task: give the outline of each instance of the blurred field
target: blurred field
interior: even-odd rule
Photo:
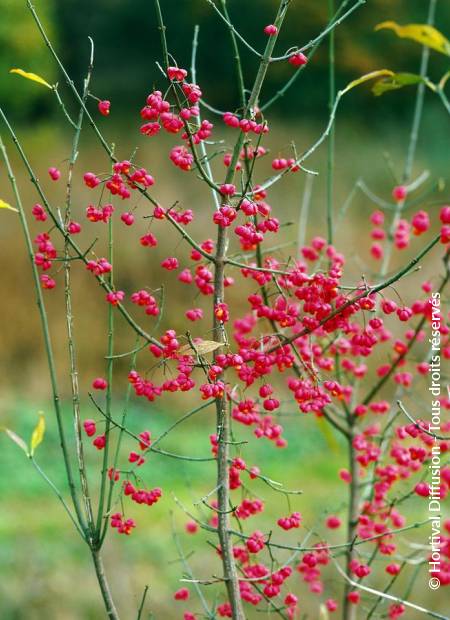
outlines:
[[[54,495],[17,447],[0,434],[0,620],[96,620],[104,617],[90,558]],[[125,4],[108,0],[54,3],[49,0],[41,3],[56,41],[67,48],[62,51],[77,79],[83,74],[86,33],[99,34],[98,93],[113,98],[112,116],[98,122],[120,157],[128,159],[138,145],[136,161],[147,167],[157,180],[151,194],[166,207],[179,199],[181,207],[194,209],[196,219],[189,229],[197,240],[211,236],[211,194],[195,178],[174,168],[168,159],[168,149],[180,140],[163,137],[148,140],[139,135],[139,107],[154,84],[156,69],[146,67],[159,42],[135,35],[129,59],[120,42]],[[60,489],[65,490],[41,335],[25,248],[17,218],[11,213],[0,214],[0,280],[2,293],[0,333],[0,426],[7,426],[26,438],[32,433],[38,409],[45,411],[48,429],[36,459]],[[180,561],[170,529],[171,517],[195,577],[201,579],[221,571],[208,544],[213,538],[201,532],[194,537],[183,533],[187,518],[167,491],[162,501],[152,508],[132,506],[130,513],[139,523],[129,540],[112,532],[105,546],[106,570],[124,619],[134,619],[145,584],[150,586],[144,618],[181,619],[183,609],[202,610],[194,592],[188,605],[172,602],[172,592],[179,587]],[[302,511],[306,528],[315,528],[324,508],[339,515],[347,498],[336,472],[347,462],[344,446],[326,439],[314,418],[300,415],[287,400],[281,417],[290,445],[282,452],[238,427],[237,439],[252,441],[241,449],[247,464],[261,463],[264,474],[290,488],[305,491],[290,502],[259,481],[251,488],[267,501],[267,511],[252,521],[251,528],[265,531],[289,509]],[[397,179],[401,176],[412,117],[414,90],[407,89],[375,100],[366,87],[344,99],[337,116],[336,138],[335,209],[337,216],[359,178],[386,200],[396,181],[385,160],[390,159]],[[52,165],[67,170],[71,136],[56,118],[57,109],[42,94],[31,95],[30,84],[11,81],[5,70],[18,63],[57,79],[38,38],[13,1],[0,0],[9,17],[0,23],[0,42],[5,50],[1,60],[0,97],[13,119],[19,120],[18,134],[55,208],[63,204],[65,187],[48,181],[47,168]],[[159,268],[160,259],[175,253],[188,265],[189,249],[162,226],[154,226],[161,245],[151,251],[138,245],[139,233],[147,228],[150,205],[141,200],[136,203],[137,224],[129,230],[118,221],[115,227],[117,272],[115,285],[129,294],[140,288],[165,289],[165,308],[160,329],[171,327],[185,331],[184,310],[205,303]],[[420,48],[372,33],[374,23],[387,19],[423,19],[425,3],[375,0],[360,20],[343,27],[338,39],[338,87],[366,71],[384,66],[398,70],[416,70]],[[270,161],[275,156],[291,156],[292,140],[301,153],[322,133],[326,122],[326,50],[317,56],[317,68],[295,87],[295,94],[270,121],[272,130],[264,144],[271,152],[258,168],[258,181],[271,175]],[[86,394],[93,377],[104,373],[106,343],[104,294],[76,262],[73,271],[75,326],[79,358],[83,418],[97,416]],[[449,199],[448,140],[449,120],[438,101],[427,96],[413,177],[427,169],[431,171],[427,196],[415,206],[434,212]],[[211,72],[211,46],[220,34],[200,2],[177,3],[166,1],[177,59],[189,59],[192,26],[200,21],[203,50],[199,62],[200,73],[211,86],[212,103],[233,100],[234,93],[218,71]],[[214,464],[179,461],[152,453],[141,473],[147,485],[168,488],[190,509],[204,516],[203,507],[192,505],[214,488]],[[368,217],[374,206],[358,192],[336,234],[336,248],[347,253],[346,283],[353,283],[364,274],[370,279],[376,268],[367,244]],[[73,215],[85,227],[79,243],[85,248],[98,236],[95,252],[102,257],[105,251],[105,226],[87,224],[84,211],[94,195],[81,184],[84,171],[108,172],[109,162],[87,126],[82,134]],[[268,201],[284,226],[275,243],[293,243],[283,250],[285,256],[294,255],[305,174],[290,175],[270,192]],[[61,273],[56,290],[46,294],[68,432],[72,431]],[[215,431],[214,412],[206,409],[164,441],[162,448],[190,456],[210,456],[208,436]],[[129,426],[139,432],[148,427],[155,438],[190,406],[189,399],[162,400],[157,407],[131,401]],[[325,231],[325,145],[306,164],[320,173],[314,184],[306,240]],[[448,606],[444,592],[429,593],[425,571],[419,574],[411,598],[444,614]],[[313,34],[325,18],[324,8],[311,2],[302,16],[299,6],[286,40],[295,40],[300,22]],[[9,139],[7,145],[28,213],[38,199]],[[420,272],[410,276],[400,289],[409,302],[414,283],[437,277],[441,268],[435,251]],[[114,415],[121,413],[129,359],[117,362]],[[318,605],[298,578],[299,608],[313,620],[318,619]],[[132,350],[136,339],[122,320],[117,318],[116,352]],[[148,32],[142,1],[126,18]],[[0,169],[0,198],[14,202],[3,165]],[[413,500],[408,522],[424,519],[423,502]],[[332,568],[325,578],[331,592],[339,595],[340,582]],[[392,262],[393,269],[416,253],[418,246],[413,240],[412,247]],[[193,335],[209,337],[209,318],[192,328]],[[99,453],[88,447],[88,461],[92,473],[99,469]],[[232,301],[238,305],[247,292],[242,285],[228,291]],[[268,95],[286,78],[286,67],[269,82]],[[212,164],[217,180],[224,177],[221,151]],[[439,15],[445,33],[449,7],[440,2]],[[218,151],[225,150],[233,136],[224,130]],[[264,17],[272,13],[273,3],[267,0],[260,7]],[[424,406],[426,386],[422,384],[415,406]],[[137,312],[137,316],[150,331],[155,321]],[[431,77],[440,77],[443,60],[438,58]],[[242,3],[242,16],[232,7],[245,26],[249,8]],[[19,18],[22,37],[9,34]],[[346,537],[342,530],[328,538],[340,543]],[[191,20],[184,27],[176,8]],[[374,356],[375,365],[386,359],[382,351]],[[408,612],[404,620],[419,620],[422,616]],[[144,371],[148,360],[139,357],[138,367]],[[399,579],[399,594],[406,590],[406,583]],[[407,550],[408,532],[401,542]],[[250,36],[262,37],[260,29]]]
[[[82,544],[58,501],[16,446],[2,438],[0,454],[0,470],[11,474],[0,478],[1,515],[0,524],[0,563],[3,568],[0,589],[2,620],[79,620],[96,620],[104,617],[87,549]],[[170,527],[172,515],[175,529],[194,576],[199,580],[221,572],[206,544],[213,536],[202,533],[187,536],[183,527],[188,519],[167,492],[161,501],[151,508],[127,504],[127,514],[137,519],[138,525],[133,535],[128,538],[111,533],[105,548],[106,569],[123,618],[135,618],[144,586],[150,585],[146,619],[151,611],[155,618],[180,618],[184,609],[201,611],[200,603],[193,590],[189,604],[173,602],[172,593],[181,585],[178,580],[183,573]],[[315,419],[295,413],[283,417],[282,422],[290,439],[288,448],[282,451],[256,440],[242,450],[248,464],[259,463],[264,474],[276,481],[283,481],[285,488],[304,490],[303,496],[291,496],[290,508],[283,495],[277,494],[260,481],[251,485],[252,490],[267,501],[266,513],[253,518],[252,528],[267,531],[275,519],[293,509],[303,513],[305,528],[315,528],[326,504],[330,513],[341,514],[345,498],[345,485],[337,479],[337,470],[345,465],[345,449],[337,444],[332,449],[318,430]],[[141,473],[146,483],[172,489],[173,494],[194,514],[205,516],[205,508],[193,505],[213,489],[214,481],[214,464],[179,461],[152,453]],[[50,429],[35,458],[61,490],[65,487],[51,414],[45,402],[30,403],[23,400],[8,410],[6,422],[24,437],[29,436],[36,419],[35,410],[42,406],[49,414]],[[165,450],[191,456],[209,456],[206,427],[213,433],[214,413],[207,410],[196,415],[184,428],[184,432],[170,436],[161,445]],[[156,408],[133,404],[128,422],[131,429],[151,428],[155,437],[169,425],[174,417]],[[444,592],[430,593],[426,585],[426,572],[421,570],[414,589],[414,600],[442,612],[446,609]],[[318,613],[317,604],[299,578],[295,590],[300,597],[302,612],[309,612],[314,619]],[[338,595],[340,586],[335,572],[330,568],[325,581],[330,592]],[[410,514],[411,522],[427,517],[419,499]],[[282,540],[296,545],[307,533],[303,527],[296,536],[283,535]],[[92,448],[88,448],[88,461],[92,466],[99,462],[99,454]],[[343,531],[328,536],[329,541],[342,542]],[[417,540],[419,535],[406,533],[399,541]],[[422,615],[408,612],[408,620],[420,619]],[[239,430],[239,439],[250,439],[250,434]],[[320,540],[316,533],[310,539],[311,544]],[[281,540],[279,532],[274,532],[274,540]],[[207,591],[213,593],[215,586],[209,586]],[[261,615],[249,613],[250,619]],[[287,552],[279,558],[291,557]]]
[[[103,616],[90,559],[57,501],[16,446],[0,436],[0,498],[0,559],[3,569],[0,590],[2,620],[79,619],[94,620]],[[8,291],[2,308],[1,349],[1,423],[29,437],[39,409],[46,411],[49,430],[37,457],[58,488],[64,488],[46,370],[38,328],[37,314],[30,293],[31,283],[20,232],[14,218],[4,216],[0,230],[3,261],[8,261],[1,274],[3,290]],[[168,526],[172,514],[186,554],[196,549],[189,561],[197,579],[221,570],[210,565],[213,556],[205,546],[210,537],[202,533],[193,538],[182,533],[186,517],[168,493],[157,506],[129,512],[139,520],[135,535],[126,540],[112,533],[105,550],[106,567],[124,618],[134,618],[144,586],[151,585],[147,608],[157,618],[179,618],[184,605],[170,601],[181,573],[176,548]],[[292,508],[303,512],[306,526],[313,528],[326,504],[332,512],[339,512],[345,499],[343,486],[337,481],[337,470],[345,464],[345,452],[338,444],[333,452],[312,418],[299,416],[286,404],[292,415],[282,419],[291,445],[283,453],[256,441],[242,451],[247,461],[264,462],[264,473],[291,488],[303,488],[304,495],[292,501]],[[408,129],[391,126],[370,129],[346,123],[338,124],[337,141],[336,206],[342,205],[358,177],[363,177],[369,186],[387,198],[393,183],[382,156],[386,149],[399,171]],[[74,267],[75,317],[79,348],[81,384],[85,394],[92,377],[103,373],[106,336],[101,325],[106,312],[102,293],[80,267]],[[194,236],[204,238],[211,211],[209,194],[191,177],[172,169],[164,150],[141,140],[139,158],[156,176],[155,196],[165,205],[182,196],[182,206],[194,208],[198,217],[192,229]],[[143,286],[159,287],[162,272],[157,266],[163,256],[171,255],[177,238],[161,233],[165,243],[150,252],[138,246],[136,229],[129,230],[119,224],[116,228],[118,263],[117,286],[131,292]],[[214,473],[212,464],[191,464],[152,455],[143,472],[147,485],[167,487],[189,507],[214,488]],[[338,234],[337,249],[350,249],[347,277],[349,282],[374,268],[363,235],[372,206],[359,194]],[[63,167],[67,151],[65,134],[46,128],[21,134],[46,189],[55,190],[45,178],[49,163]],[[432,166],[434,178],[447,175],[445,143],[438,119],[446,122],[439,109],[432,108],[427,117],[416,172]],[[199,413],[184,429],[166,440],[163,447],[174,452],[199,456],[209,456],[207,437],[215,429],[212,411]],[[294,240],[305,178],[294,176],[271,193],[270,201],[278,218],[294,224],[285,228],[281,240]],[[139,431],[148,426],[155,436],[187,408],[184,402],[156,408],[133,403],[129,423]],[[63,394],[68,394],[61,289],[47,295]],[[182,328],[184,308],[203,304],[199,298],[187,301],[184,288],[166,277],[166,313],[161,324]],[[299,122],[294,129],[276,125],[277,142],[268,140],[273,152],[287,153],[293,133],[302,149],[321,132],[321,126],[311,127]],[[261,497],[268,498],[268,510],[251,525],[262,530],[289,509],[282,495],[279,502],[265,485],[258,485]],[[80,177],[84,171],[106,169],[106,162],[87,132],[77,169]],[[307,238],[324,230],[324,183],[315,183]],[[419,576],[416,599],[435,609],[445,609],[443,594],[430,594]],[[127,351],[134,347],[135,338],[119,319],[116,351]],[[120,408],[128,362],[118,363],[116,415]],[[36,199],[13,154],[27,209]],[[122,129],[116,141],[125,157],[138,140]],[[75,209],[80,222],[91,195],[79,185]],[[301,609],[315,615],[314,603],[299,580],[298,593],[305,601]],[[409,277],[420,281],[439,272],[438,262],[431,259],[424,272]],[[98,229],[102,235],[97,252],[104,242],[104,230],[87,227],[83,240],[88,245]],[[324,172],[323,149],[308,164]],[[432,194],[425,203],[432,209],[447,191]],[[84,402],[83,417],[95,416],[90,403]],[[335,574],[330,571],[331,590],[340,591]],[[208,321],[194,333],[208,337]],[[200,610],[194,594],[187,609]],[[95,472],[98,454],[88,454]],[[269,162],[262,165],[261,175],[270,174]],[[139,215],[148,213],[147,205],[139,204]],[[10,197],[0,172],[5,199]],[[243,298],[241,289],[230,294]],[[39,151],[45,142],[45,155]],[[412,518],[420,518],[420,509]],[[408,620],[418,617],[409,613]]]

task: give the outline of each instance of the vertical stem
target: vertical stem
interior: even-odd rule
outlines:
[[[218,516],[218,530],[225,581],[234,619],[239,620],[244,620],[245,616],[243,611],[240,593],[238,576],[233,554],[232,540],[229,534],[229,509],[230,505],[228,464],[229,456],[230,428],[230,418],[227,408],[227,401],[225,393],[222,397],[216,399],[218,451],[217,456]],[[227,239],[226,228],[219,227],[215,260],[214,299],[214,305],[224,301],[224,261],[226,254]],[[213,325],[215,340],[223,343],[227,340],[223,323],[214,314]],[[214,360],[218,353],[215,351]]]
[[[243,75],[242,64],[241,60],[238,46],[236,38],[234,31],[230,28],[230,34],[234,56],[236,71],[239,95],[241,100],[241,105],[243,111],[246,107],[245,84]],[[227,20],[231,23],[230,18],[227,7],[226,0],[221,0],[222,9]]]
[[[252,115],[255,107],[258,103],[259,98],[262,87],[267,71],[272,53],[278,37],[278,33],[269,37],[257,73],[250,96],[243,113],[243,117],[247,118]],[[231,161],[228,170],[226,182],[231,183],[234,176],[236,164],[238,160],[240,151],[244,142],[244,133],[240,132],[239,136],[234,148]],[[290,1],[291,0],[281,0],[277,14],[274,23],[279,32],[285,17]]]
[[[333,201],[334,179],[334,160],[335,138],[335,123],[330,130],[328,141],[327,168],[327,240],[329,244],[333,244],[333,209],[334,205]],[[331,115],[335,101],[335,34],[334,29],[330,31],[329,40],[329,110]],[[330,22],[334,15],[334,0],[328,0],[328,8]]]
[[[297,235],[297,256],[301,248],[304,246],[306,237],[309,213],[310,208],[314,176],[310,175],[306,175],[305,186],[300,208],[300,214]]]
[[[347,518],[347,536],[346,540],[350,542],[355,538],[358,519],[359,499],[358,494],[358,469],[356,459],[356,453],[353,446],[354,428],[354,422],[349,415],[348,459],[351,478],[349,485],[348,509]],[[346,579],[344,590],[343,600],[342,604],[343,608],[343,620],[354,620],[356,616],[356,606],[350,603],[347,597],[352,587]],[[347,549],[345,558],[346,560],[346,572],[350,577],[349,565],[354,557],[354,548],[351,544]]]
[[[59,392],[56,373],[56,369],[47,315],[44,301],[37,267],[34,262],[34,254],[32,242],[27,220],[15,178],[5,148],[0,136],[0,150],[4,159],[8,175],[13,191],[25,240],[32,271],[36,295],[36,301],[40,317],[49,372],[52,390],[52,394],[61,448],[63,456],[66,474],[72,500],[78,520],[83,531],[86,532],[86,525],[84,516],[81,509],[73,476],[68,447],[65,435]]]
[[[101,476],[101,481],[96,530],[98,542],[101,546],[101,537],[106,487],[110,441],[111,421],[112,388],[114,361],[113,355],[114,351],[114,308],[112,304],[108,304],[108,339],[107,354],[108,358],[107,367],[107,385],[105,409],[106,418],[105,423],[105,433],[106,441],[103,453],[103,462]],[[108,261],[113,267],[113,218],[111,217],[108,223]],[[110,289],[113,290],[113,269],[111,269],[108,279]]]
[[[226,395],[216,400],[218,449],[217,458],[218,506],[218,533],[221,547],[222,559],[225,580],[234,620],[241,620],[245,618],[240,595],[239,582],[236,566],[233,555],[232,541],[229,532],[229,475],[228,470],[230,431],[230,417],[227,407]],[[214,305],[224,301],[224,268],[227,250],[227,228],[218,227],[216,252],[214,260],[215,265],[214,284]],[[255,80],[249,99],[244,108],[243,116],[247,117],[253,114],[253,110],[257,103],[275,44],[277,39],[277,35],[269,37]],[[234,177],[236,164],[244,141],[244,134],[240,133],[234,148],[231,162],[226,175],[226,183],[231,183]],[[290,0],[281,0],[274,24],[279,30],[284,19]],[[225,343],[226,337],[224,326],[214,315],[213,322],[215,340]],[[219,354],[219,350],[214,353],[214,358]],[[245,94],[241,92],[241,101]],[[240,77],[241,70],[237,69]]]
[[[425,91],[426,85],[421,81],[417,87],[415,106],[409,144],[403,174],[403,182],[406,183],[410,181],[414,161],[418,138],[422,117],[424,102]],[[430,52],[428,46],[423,46],[422,50],[420,70],[420,76],[424,79],[427,75]],[[427,24],[432,26],[434,22],[437,0],[430,0],[427,18]]]
[[[193,83],[197,83],[196,65],[196,61],[198,45],[199,26],[197,24],[194,29],[194,35],[192,44],[191,65],[191,74]],[[213,176],[206,148],[204,141],[200,141],[199,148],[204,163],[204,167],[209,178],[213,180]],[[220,204],[218,195],[214,188],[211,188],[211,192],[215,205],[216,209],[220,209]],[[199,106],[199,113],[197,117],[198,121],[198,124],[201,124],[201,109]]]
[[[128,383],[125,401],[121,419],[119,433],[114,453],[113,464],[112,463],[113,471],[117,469],[122,441],[127,417],[130,398],[132,389],[130,383]],[[113,475],[110,481],[106,506],[106,513],[109,513],[112,504],[114,487],[115,483]],[[102,544],[107,532],[108,521],[105,519],[100,537],[99,544]],[[135,350],[130,367],[130,371],[134,370],[138,351]],[[137,348],[138,339],[136,340],[136,350]]]
[[[350,472],[352,477],[349,490],[349,499],[347,540],[352,541],[355,537],[359,504],[357,476],[358,475],[355,451],[352,443],[354,422],[349,421],[350,428],[349,449],[349,458]],[[408,148],[402,179],[403,183],[407,184],[411,179],[412,170],[417,144],[423,109],[425,90],[425,84],[420,83],[417,88],[414,112]],[[393,235],[401,216],[405,201],[400,201],[397,205],[391,225],[388,243],[380,274],[384,277],[388,271],[393,249]],[[346,580],[343,604],[343,620],[355,620],[356,607],[348,602],[347,596],[352,587]],[[423,46],[421,59],[420,72],[421,77],[425,78],[428,70],[429,50],[426,46]],[[429,25],[433,24],[437,0],[430,0],[427,21]],[[349,577],[349,564],[354,556],[353,546],[349,546],[346,556],[346,572]]]
[[[77,355],[74,337],[74,326],[72,306],[71,273],[71,267],[69,238],[67,235],[64,239],[64,255],[66,260],[64,264],[66,323],[70,370],[72,393],[72,402],[78,467],[82,493],[89,532],[89,545],[92,541],[94,524],[92,507],[84,458],[83,441],[82,436],[77,359]],[[78,153],[79,142],[84,115],[84,104],[80,108],[75,134],[73,139],[67,179],[65,214],[64,221],[65,232],[71,218],[72,190],[73,173]],[[84,83],[83,104],[86,102],[91,74],[93,69],[93,43],[91,39],[91,53],[87,76]]]
[[[102,559],[98,550],[91,549],[91,552],[96,574],[105,606],[108,618],[111,620],[119,620],[119,616],[113,601],[108,583],[105,574]]]
[[[407,184],[411,179],[412,170],[414,161],[418,138],[422,117],[425,93],[425,84],[421,82],[417,87],[414,111],[407,153],[402,178],[403,183]],[[400,219],[404,204],[404,200],[397,203],[390,229],[388,241],[380,275],[384,276],[388,272],[393,249],[393,235]],[[430,54],[428,47],[423,46],[422,51],[420,69],[420,77],[425,78],[427,74]],[[427,20],[427,25],[433,25],[434,22],[437,0],[430,0],[429,4]]]

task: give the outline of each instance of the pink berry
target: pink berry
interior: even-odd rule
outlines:
[[[104,116],[108,116],[110,113],[110,105],[111,107],[110,101],[106,100],[103,100],[98,102],[98,109],[100,113]]]
[[[429,498],[430,489],[428,483],[424,482],[420,482],[418,483],[417,483],[414,489],[415,493],[421,497]]]
[[[400,185],[395,187],[394,187],[392,191],[392,195],[395,201],[398,202],[404,201],[407,195],[407,189],[404,185]]]
[[[100,435],[95,438],[92,443],[98,450],[103,450],[106,444],[106,436],[103,434],[104,435]]]
[[[276,26],[272,24],[268,24],[270,25],[265,26],[264,31],[265,34],[269,36],[273,36],[277,34],[278,32],[278,30]]]
[[[186,532],[190,534],[195,534],[198,530],[198,526],[196,522],[194,521],[190,521],[186,523],[185,528]]]
[[[219,189],[222,195],[227,196],[233,196],[236,192],[236,187],[232,184],[222,184]]]
[[[95,421],[91,419],[88,419],[84,421],[83,426],[86,433],[89,437],[93,436],[96,432],[96,425]]]
[[[327,527],[331,529],[335,529],[339,528],[341,524],[341,520],[336,516],[331,516],[327,518],[326,523]]]
[[[127,226],[132,226],[135,220],[134,215],[130,212],[126,212],[122,214],[120,220]]]
[[[68,224],[67,229],[68,233],[71,234],[79,234],[81,231],[81,226],[79,223],[72,221]]]
[[[186,588],[181,588],[174,593],[174,599],[177,600],[181,600],[183,601],[188,599],[189,597],[189,590]]]
[[[428,213],[422,210],[414,215],[411,222],[413,227],[413,233],[418,236],[425,232],[429,229],[430,225],[430,221]]]
[[[32,213],[36,220],[37,221],[45,222],[46,221],[48,216],[41,204],[40,206],[38,203],[34,205],[32,209]]]
[[[295,67],[300,67],[308,63],[308,59],[304,54],[300,52],[296,52],[289,57],[288,62]]]
[[[60,171],[56,168],[55,167],[51,167],[48,169],[48,173],[52,180],[55,181],[59,180],[59,179],[61,175]]]
[[[108,383],[107,382],[104,378],[98,377],[92,382],[92,387],[95,389],[100,390],[104,390],[108,387]]]
[[[446,205],[441,208],[440,213],[440,219],[443,224],[450,224],[450,206]]]

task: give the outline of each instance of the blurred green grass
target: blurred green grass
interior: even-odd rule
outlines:
[[[0,439],[0,471],[10,473],[0,478],[0,493],[2,508],[0,515],[0,560],[3,570],[0,591],[2,602],[1,619],[28,618],[99,618],[103,615],[87,550],[83,545],[55,496],[17,447],[3,435]],[[151,453],[140,473],[148,487],[161,486],[165,492],[161,501],[151,508],[126,503],[127,514],[136,519],[138,525],[132,536],[124,538],[111,531],[105,550],[107,570],[125,618],[133,617],[144,585],[150,584],[149,607],[157,617],[182,617],[175,605],[171,605],[171,594],[177,587],[181,571],[170,529],[171,512],[186,553],[193,547],[197,549],[192,564],[195,576],[206,578],[216,568],[214,555],[206,546],[206,541],[214,538],[211,534],[185,535],[184,526],[188,518],[176,504],[172,495],[196,514],[199,508],[192,505],[214,488],[215,463],[186,462]],[[329,508],[338,510],[342,503],[337,476],[338,466],[343,466],[345,455],[340,449],[330,453],[314,421],[304,416],[302,433],[293,433],[287,449],[279,450],[264,440],[252,439],[249,432],[239,430],[239,438],[251,441],[251,450],[243,445],[242,456],[252,455],[247,465],[258,463],[265,475],[276,481],[282,481],[287,489],[303,489],[304,496],[292,496],[290,509],[283,495],[277,494],[259,480],[249,485],[258,496],[269,499],[266,510],[250,527],[264,529],[291,509],[301,511],[307,523],[314,525],[323,507],[323,497],[327,496]],[[163,449],[185,455],[210,457],[208,434],[214,432],[214,410],[210,408],[197,414],[160,444]],[[43,443],[37,450],[36,459],[59,489],[66,488],[51,409],[45,406],[48,429]],[[173,416],[154,407],[132,404],[128,425],[134,432],[148,427],[156,438],[173,420]],[[35,405],[15,403],[10,410],[6,424],[24,438],[29,436],[36,420]],[[100,454],[88,445],[87,460],[91,473],[100,471]],[[300,414],[282,419],[287,432]],[[98,478],[90,476],[94,496]],[[241,491],[234,492],[234,501],[239,501]],[[127,439],[127,445],[132,448],[134,442]],[[194,601],[189,607],[195,608],[199,605]],[[65,409],[66,420],[71,413]]]
[[[87,548],[82,542],[57,499],[17,446],[2,434],[0,438],[0,496],[0,564],[2,568],[0,591],[2,620],[83,619],[96,620],[104,615]],[[134,618],[145,584],[150,586],[146,613],[152,612],[155,618],[181,618],[183,609],[202,611],[193,589],[189,604],[177,603],[171,598],[184,574],[171,531],[171,520],[196,579],[222,574],[217,559],[207,542],[216,542],[213,535],[201,531],[194,536],[185,534],[184,527],[189,518],[176,504],[175,497],[189,510],[204,520],[209,511],[199,501],[215,486],[215,464],[182,461],[151,453],[139,472],[148,487],[162,486],[164,494],[159,503],[152,507],[137,506],[126,500],[126,514],[136,519],[138,526],[130,537],[123,537],[110,530],[104,549],[106,569],[123,619]],[[256,440],[248,430],[237,425],[235,439],[250,442],[236,449],[250,466],[258,463],[263,474],[282,483],[286,489],[301,489],[304,494],[290,497],[290,506],[282,494],[276,493],[261,481],[249,482],[245,473],[242,479],[255,495],[267,501],[265,511],[246,524],[251,530],[270,531],[276,519],[294,510],[302,512],[304,527],[297,534],[274,532],[274,539],[296,545],[306,534],[306,528],[318,528],[326,510],[331,514],[341,514],[346,498],[346,487],[338,478],[338,470],[346,463],[346,448],[339,443],[328,445],[314,417],[288,411],[281,420],[290,443],[285,450],[277,449],[266,440]],[[36,459],[60,490],[66,489],[52,409],[48,404],[17,401],[4,409],[8,412],[5,424],[26,439],[30,436],[37,418],[36,410],[42,408],[46,412],[47,429],[43,444],[37,450]],[[210,457],[208,435],[214,431],[214,409],[208,408],[194,416],[161,442],[159,447],[178,454]],[[148,428],[155,439],[185,411],[179,400],[174,408],[165,410],[138,402],[131,403],[127,425],[133,432]],[[294,577],[293,588],[300,596],[302,612],[309,612],[314,619],[318,613],[318,599],[307,592],[306,586]],[[95,497],[101,455],[88,443],[86,450],[92,492]],[[443,594],[429,594],[422,586],[415,590],[415,600],[444,611]],[[340,595],[339,581],[332,569],[326,577],[327,594]],[[423,518],[423,503],[417,503],[408,513],[411,520]],[[329,542],[342,542],[345,538],[344,528],[327,535]],[[83,403],[83,417],[96,417],[91,405]],[[124,459],[135,441],[125,438]],[[69,432],[71,412],[65,408],[64,416]],[[242,490],[233,492],[233,502],[240,502]],[[287,559],[292,552],[277,553],[279,561]],[[213,598],[215,586],[208,586],[205,591]],[[310,545],[321,539],[316,535],[312,535]],[[116,405],[115,416],[121,415],[121,407]],[[408,620],[422,617],[409,613]],[[250,610],[248,618],[260,616]]]

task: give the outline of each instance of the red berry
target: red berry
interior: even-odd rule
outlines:
[[[104,116],[108,116],[110,113],[110,105],[111,107],[110,101],[106,100],[103,100],[98,102],[98,109],[100,113]]]

